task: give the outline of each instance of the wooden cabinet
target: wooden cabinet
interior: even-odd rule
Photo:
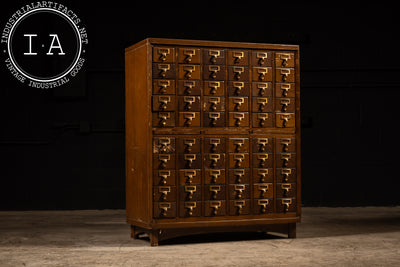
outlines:
[[[126,201],[127,221],[131,226],[131,237],[136,238],[138,233],[149,233],[151,245],[158,245],[159,240],[197,233],[229,231],[257,231],[286,233],[290,237],[296,237],[296,223],[300,221],[301,214],[300,151],[300,97],[299,46],[247,43],[161,39],[150,38],[142,41],[126,49],[125,55],[126,73]]]

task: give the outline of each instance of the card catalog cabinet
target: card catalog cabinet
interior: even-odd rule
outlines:
[[[284,233],[291,237],[296,236],[296,223],[300,221],[301,210],[300,189],[300,98],[299,47],[294,45],[284,45],[226,42],[162,39],[146,39],[126,49],[125,57],[126,75],[126,201],[127,221],[131,226],[131,237],[135,238],[141,233],[149,233],[151,245],[158,245],[159,240],[185,235],[200,233],[247,231],[259,231]]]

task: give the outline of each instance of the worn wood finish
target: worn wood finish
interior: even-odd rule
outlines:
[[[126,49],[125,55],[126,77],[126,201],[127,221],[131,226],[131,237],[135,238],[141,233],[149,233],[151,246],[158,245],[159,241],[182,235],[227,231],[268,231],[284,233],[293,238],[296,234],[296,224],[301,218],[300,92],[299,47],[294,45],[283,45],[148,38]]]

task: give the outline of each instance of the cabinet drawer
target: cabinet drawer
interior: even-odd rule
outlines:
[[[204,107],[204,111],[209,111],[214,112],[225,111],[225,97],[221,96],[204,96],[204,101],[203,105]]]
[[[226,198],[226,192],[225,185],[219,184],[215,184],[217,185],[205,185],[204,199],[207,201],[208,200],[225,200]]]
[[[152,98],[152,110],[155,111],[174,111],[176,106],[175,96],[173,95],[153,95]]]
[[[235,82],[231,81],[229,82],[228,83],[228,95],[231,96],[248,96],[249,94],[249,83],[247,82]]]
[[[153,80],[153,94],[157,94],[174,95],[175,93],[175,80],[170,80],[157,79]]]
[[[223,169],[218,169],[220,170],[214,169],[216,170],[206,169],[205,172],[205,184],[224,184],[225,182],[225,170]]]
[[[273,158],[272,153],[253,153],[253,158],[252,160],[253,164],[253,168],[272,168],[273,166]]]
[[[169,169],[175,169],[175,154],[153,154],[153,169],[162,169],[160,170]]]
[[[253,168],[253,183],[271,183],[274,181],[273,168]]]
[[[283,128],[291,128],[295,127],[295,114],[293,113],[276,113],[275,116],[276,123],[276,127]]]
[[[278,82],[295,82],[295,70],[292,68],[276,68],[275,71],[275,81]]]
[[[157,154],[160,153],[175,153],[175,138],[173,137],[154,137],[153,140],[153,153]]]
[[[255,66],[266,67],[271,67],[272,65],[272,52],[266,51],[252,51],[251,58],[251,65]]]
[[[175,185],[175,170],[153,170],[153,185],[159,185],[163,186],[168,185]]]
[[[178,53],[178,61],[179,63],[194,64],[200,64],[200,62],[201,54],[200,49],[194,48],[179,48]]]
[[[247,81],[249,78],[249,71],[248,67],[242,66],[228,66],[228,80],[235,81]]]
[[[178,96],[178,105],[179,111],[189,111],[187,112],[194,111],[200,111],[201,107],[200,98],[200,96]]]
[[[296,169],[294,168],[277,168],[276,170],[277,182],[280,183],[292,183],[296,182]]]
[[[152,115],[152,123],[153,127],[174,127],[175,125],[175,112],[153,112]]]
[[[179,64],[178,71],[178,77],[179,79],[198,80],[200,79],[200,65],[190,64]]]
[[[229,138],[228,141],[228,152],[238,153],[243,152],[249,152],[249,139],[247,138]]]
[[[200,153],[201,149],[201,142],[200,138],[196,137],[184,137],[180,138],[177,138],[177,149],[176,149],[178,153]]]
[[[273,127],[273,118],[272,113],[252,113],[252,126],[255,128],[269,128]]]
[[[228,65],[240,65],[240,66],[249,64],[249,52],[245,50],[228,50],[228,55],[227,62],[228,60]]]
[[[296,139],[293,137],[277,137],[276,140],[276,153],[291,152],[296,152]]]
[[[265,97],[272,97],[272,83],[270,82],[252,82],[252,96]]]
[[[223,81],[204,81],[204,95],[219,96],[224,96],[225,92],[225,82]]]
[[[279,213],[296,212],[297,210],[296,199],[294,198],[278,198],[276,202],[276,211]]]
[[[153,62],[169,63],[175,61],[175,50],[174,48],[166,47],[153,47]]]
[[[180,217],[197,217],[201,216],[202,204],[202,202],[198,201],[187,201],[183,202],[180,202]]]
[[[201,95],[200,81],[178,80],[178,94],[181,95]]]
[[[233,200],[248,199],[250,198],[250,185],[248,184],[230,184],[229,187],[229,199]]]
[[[172,218],[176,217],[176,202],[154,202],[153,210],[154,212],[154,218]]]
[[[276,67],[292,67],[292,69],[295,65],[294,53],[286,52],[276,52],[275,55],[275,63]]]
[[[217,137],[213,137],[209,138],[205,138],[204,141],[204,149],[205,153],[225,153],[226,149],[226,140],[225,138]]]
[[[180,169],[179,172],[179,182],[181,185],[188,184],[186,185],[197,184],[201,184],[201,173],[202,175],[201,169]]]
[[[216,80],[214,81],[220,80],[224,80],[226,75],[226,67],[223,65],[204,65],[203,68],[203,79],[206,80]]]
[[[175,77],[175,64],[167,63],[153,63],[152,69],[153,73],[153,78],[158,79],[174,79]]]
[[[233,216],[238,215],[245,215],[250,214],[251,207],[250,200],[230,200],[229,202],[230,204],[229,215]]]
[[[178,126],[183,127],[200,127],[201,120],[200,116],[200,112],[179,112],[178,125]]]
[[[253,213],[256,214],[261,214],[272,213],[273,211],[274,202],[273,199],[254,199],[253,206]]]
[[[199,185],[182,185],[180,186],[179,187],[179,195],[180,201],[201,201],[201,186]]]
[[[225,112],[204,112],[204,116],[203,114],[204,119],[203,126],[206,127],[224,127],[225,125]]]
[[[205,168],[214,169],[224,169],[225,167],[225,154],[219,153],[221,154],[215,153],[207,153],[203,155],[205,156],[204,160],[204,166]]]
[[[205,201],[204,203],[205,207],[204,209],[205,213],[204,215],[208,217],[213,216],[225,216],[226,214],[226,205],[224,200],[214,200],[212,201]]]
[[[258,184],[254,184],[253,194],[255,199],[273,198],[274,196],[273,190],[274,192],[273,184],[271,183],[260,183]]]
[[[229,112],[228,119],[228,126],[231,127],[249,127],[249,113],[247,112]]]
[[[201,159],[201,154],[178,154],[178,160],[177,164],[179,169],[200,169],[202,160]]]
[[[283,112],[294,113],[295,111],[295,99],[293,98],[276,98],[275,101],[275,110],[278,112]]]
[[[250,169],[246,168],[248,169],[229,169],[229,183],[232,184],[249,184],[250,182]]]
[[[219,49],[215,48],[216,49],[203,49],[203,64],[225,64],[225,52],[223,49]]]
[[[236,112],[243,111],[249,111],[249,106],[248,97],[229,97],[228,100],[228,110],[231,111],[238,111]]]
[[[257,81],[261,82],[272,81],[272,68],[270,67],[253,67],[252,72],[252,80],[256,82]]]
[[[176,187],[174,186],[153,186],[153,201],[165,202],[176,201]]]
[[[252,97],[252,111],[255,112],[267,113],[273,111],[273,107],[272,98],[264,97]]]
[[[249,166],[249,154],[247,153],[229,153],[229,168],[248,168]]]
[[[276,166],[279,167],[288,168],[292,168],[296,167],[296,154],[294,153],[277,153],[276,156]]]
[[[273,138],[271,137],[255,137],[253,138],[252,139],[252,149],[253,153],[256,152],[262,153],[267,152],[272,153],[273,151]]]
[[[277,83],[275,84],[276,88],[276,97],[285,97],[294,98],[295,96],[295,84],[293,83]]]

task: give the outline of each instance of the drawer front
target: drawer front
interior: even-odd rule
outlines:
[[[249,113],[247,112],[229,112],[228,119],[228,126],[231,127],[249,127]]]
[[[206,127],[224,127],[225,125],[225,112],[204,112],[203,118],[204,116],[203,126]]]
[[[154,218],[173,218],[177,216],[176,202],[154,202],[153,210],[154,212]]]
[[[270,113],[273,111],[273,107],[272,98],[264,97],[252,97],[252,110],[253,112]]]
[[[201,186],[199,185],[182,185],[180,186],[179,187],[179,195],[180,201],[201,201]]]
[[[205,158],[204,159],[204,167],[210,169],[224,169],[225,167],[225,154],[209,153],[204,154]]]
[[[282,213],[295,212],[297,211],[296,199],[294,198],[278,198],[276,202],[276,210],[278,213]]]
[[[272,68],[270,67],[253,67],[252,72],[252,81],[257,82],[268,82],[272,81]]]
[[[176,187],[174,186],[153,186],[153,201],[158,202],[167,202],[176,201]]]
[[[273,168],[273,161],[274,161],[272,153],[253,153],[252,161],[253,167],[254,168]]]
[[[197,137],[184,137],[180,138],[177,138],[177,149],[178,153],[200,153],[201,149],[201,139]]]
[[[217,185],[205,185],[204,198],[206,201],[209,200],[225,200],[226,198],[226,190],[225,185],[215,184]]]
[[[249,111],[249,104],[248,97],[229,97],[228,100],[228,110],[237,112],[244,111],[246,112]]]
[[[274,210],[274,200],[272,199],[254,199],[253,206],[253,213],[259,215],[257,214],[261,214],[272,213]]]
[[[296,166],[296,154],[294,153],[277,153],[276,156],[276,165],[277,167],[288,168],[295,168]]]
[[[216,48],[214,50],[214,48],[212,49],[203,49],[203,64],[225,64],[225,50]]]
[[[203,105],[204,107],[204,111],[217,112],[225,111],[225,97],[221,96],[204,96],[204,101]]]
[[[295,126],[295,114],[293,113],[276,113],[275,115],[276,127],[283,128],[294,128]]]
[[[250,185],[248,184],[230,184],[229,187],[229,199],[234,200],[250,199]]]
[[[272,83],[270,82],[252,82],[252,96],[265,97],[272,97]]]
[[[201,177],[202,173],[201,169],[180,169],[179,172],[179,183],[182,185],[186,184],[187,185],[197,184],[201,184]]]
[[[249,152],[249,139],[247,138],[229,138],[228,141],[228,152],[232,153]]]
[[[229,168],[249,168],[249,154],[247,153],[229,153]]]
[[[153,170],[153,185],[167,186],[171,186],[175,185],[175,170]]]
[[[276,170],[277,182],[280,183],[295,183],[296,181],[296,169],[294,168],[277,168]]]
[[[276,99],[275,100],[275,110],[278,112],[285,112],[294,113],[295,111],[295,99],[293,98],[278,98]]]
[[[175,48],[165,47],[153,47],[153,62],[166,63],[170,63],[175,61]]]
[[[273,198],[274,196],[274,191],[273,184],[271,183],[261,183],[257,184],[254,184],[253,189],[254,198],[256,199]]]
[[[276,52],[275,55],[275,63],[276,67],[283,67],[287,68],[289,67],[293,68],[295,65],[294,53],[286,52]]]
[[[191,48],[187,47],[185,48],[179,48],[178,51],[178,63],[193,64],[200,64],[201,54],[201,53],[200,49],[196,48]]]
[[[201,109],[200,96],[178,96],[178,107],[179,111],[189,111],[187,112],[194,111],[200,111]]]
[[[277,137],[276,140],[276,153],[295,152],[296,152],[296,139],[293,137]]]
[[[229,183],[232,184],[249,184],[250,182],[250,169],[246,168],[247,169],[230,169],[229,172]]]
[[[200,65],[190,64],[179,64],[178,71],[178,77],[179,79],[198,80],[200,79]]]
[[[153,140],[153,152],[154,154],[163,153],[167,153],[167,154],[171,153],[175,153],[175,146],[176,148],[175,142],[175,138],[173,137],[154,137]]]
[[[226,149],[226,140],[225,138],[217,137],[213,137],[209,138],[205,138],[204,141],[204,152],[207,153],[225,153]]]
[[[205,201],[204,203],[205,207],[204,209],[205,213],[204,215],[208,217],[213,216],[225,216],[226,214],[226,205],[224,200],[213,200],[211,201]]]
[[[178,154],[178,160],[177,164],[179,169],[200,169],[202,160],[201,159],[201,154]]]
[[[249,52],[245,50],[228,50],[228,59],[227,57],[228,65],[230,65],[247,66],[249,63]]]
[[[225,92],[225,82],[223,81],[205,81],[203,82],[204,88],[204,95],[217,96],[224,96]]]
[[[153,112],[152,115],[152,123],[153,127],[174,127],[175,125],[175,112]]]
[[[267,113],[263,112],[265,113],[252,113],[252,126],[255,128],[269,128],[273,127],[273,118],[272,113]]]
[[[275,81],[278,82],[288,83],[291,82],[291,83],[295,82],[295,70],[292,68],[276,68],[275,71]]]
[[[248,67],[244,66],[228,66],[228,80],[235,81],[248,81],[249,77],[249,71]]]
[[[229,202],[230,204],[229,215],[234,216],[241,215],[245,215],[250,214],[251,207],[250,200],[230,200]]]
[[[162,170],[175,169],[175,154],[153,154],[153,169],[158,169]]]
[[[252,138],[252,149],[253,153],[259,152],[257,153],[263,153],[267,152],[271,153],[273,152],[273,148],[274,140],[272,137],[256,137]]]
[[[193,95],[201,95],[201,92],[200,81],[184,80],[179,80],[178,83],[178,94],[181,95],[188,95],[186,96]]]
[[[273,168],[253,168],[253,183],[273,183],[274,179],[274,172]]]
[[[203,68],[203,79],[206,80],[212,80],[216,81],[220,80],[224,80],[226,75],[226,69],[225,65],[204,65]]]
[[[295,96],[295,84],[293,83],[276,83],[275,85],[276,89],[276,93],[275,91],[276,97],[285,97],[294,98]]]
[[[168,80],[160,79],[156,79],[154,80],[153,81],[153,94],[174,95],[175,93],[175,80]]]
[[[272,65],[272,52],[268,51],[252,51],[251,56],[251,65],[255,66],[266,67],[271,67]]]
[[[178,126],[183,127],[200,127],[201,122],[200,113],[201,112],[179,112],[178,125]]]
[[[249,94],[249,83],[247,82],[241,82],[229,81],[228,84],[228,95],[231,96],[237,96],[239,97],[244,96],[248,96]]]
[[[175,96],[173,95],[156,95],[152,96],[152,110],[155,111],[174,111],[176,106]]]
[[[153,63],[152,72],[153,70],[153,78],[156,79],[174,79],[175,77],[175,64],[167,63]]]
[[[210,170],[212,169],[206,169],[205,172],[205,184],[224,184],[225,182],[225,170],[223,169],[216,169]]]
[[[179,216],[182,217],[197,217],[201,216],[202,204],[202,202],[198,201],[187,201],[183,202],[180,202],[180,212]]]

